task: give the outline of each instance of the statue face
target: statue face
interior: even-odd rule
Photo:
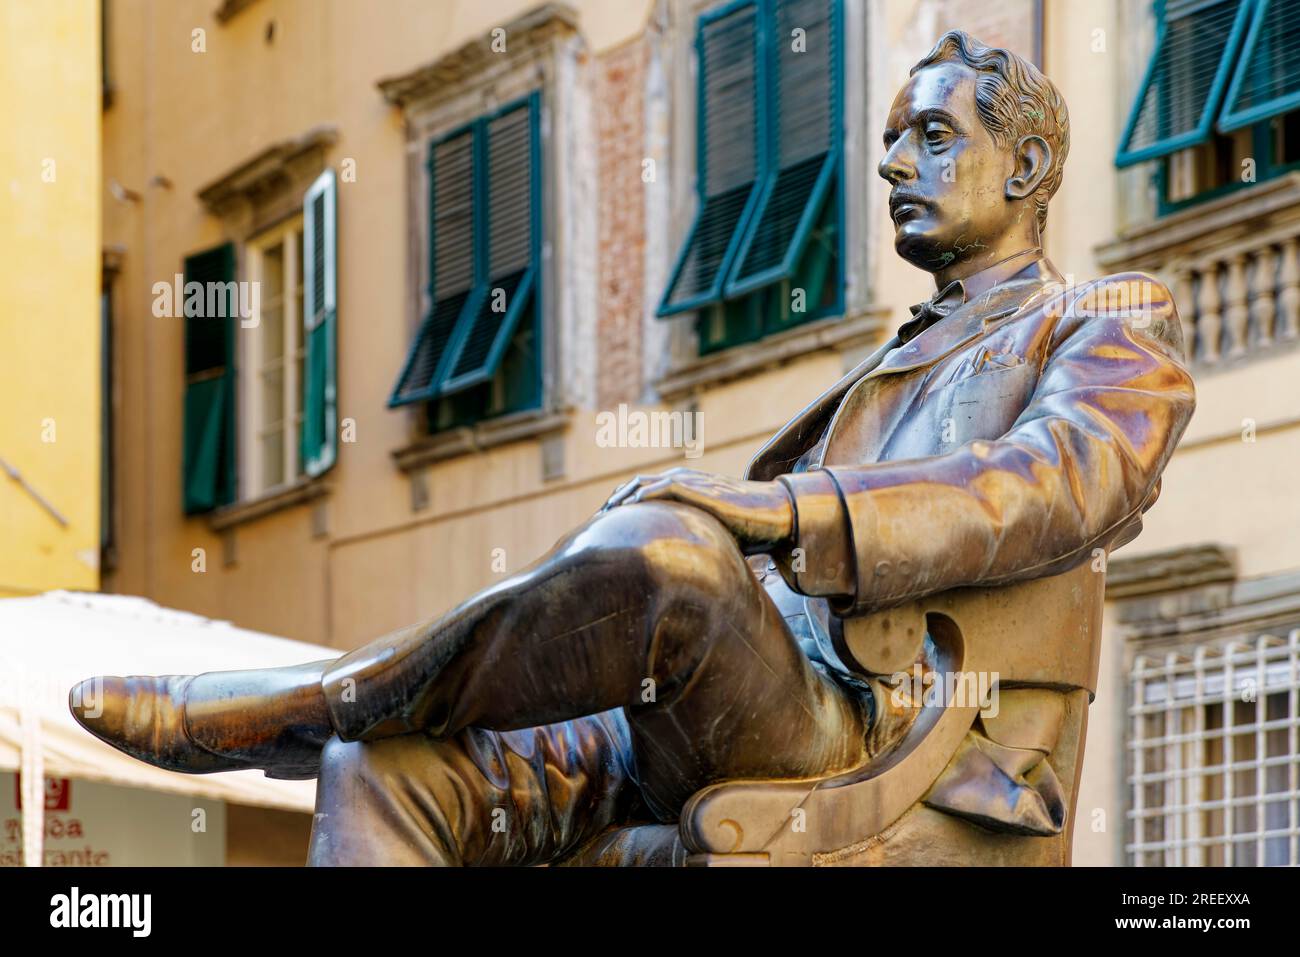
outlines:
[[[977,261],[982,250],[995,251],[1000,239],[1021,216],[1034,214],[1026,202],[1008,199],[1006,183],[1016,167],[1012,150],[998,146],[984,126],[975,107],[976,72],[962,63],[940,62],[919,70],[899,92],[888,115],[884,137],[886,153],[877,170],[892,186],[888,205],[896,228],[895,249],[904,259],[927,271],[938,272],[960,262]]]

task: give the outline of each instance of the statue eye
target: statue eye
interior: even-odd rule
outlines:
[[[932,122],[926,125],[924,134],[927,143],[936,146],[943,145],[950,141],[955,135],[954,131],[944,124],[936,122]]]

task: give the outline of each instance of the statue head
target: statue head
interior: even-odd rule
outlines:
[[[934,274],[939,285],[975,272],[1023,249],[1037,245],[1046,221],[1049,200],[1059,187],[1069,144],[1069,113],[1057,88],[1032,64],[1007,50],[985,47],[962,31],[950,31],[915,65],[889,111],[884,136],[886,153],[877,170],[891,185],[889,209],[896,228],[895,248],[904,259]]]

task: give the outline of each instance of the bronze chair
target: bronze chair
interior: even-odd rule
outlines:
[[[956,589],[858,618],[831,620],[831,633],[842,658],[887,692],[889,677],[907,672],[920,657],[928,633],[934,673],[970,676],[965,691],[977,686],[981,673],[997,691],[997,715],[972,695],[929,695],[896,743],[857,769],[819,779],[728,781],[702,789],[685,806],[679,825],[645,825],[613,831],[570,861],[577,864],[683,864],[699,866],[872,866],[932,864],[969,865],[1068,865],[1088,706],[1096,693],[1105,575],[1086,562],[1062,574],[1004,586]]]

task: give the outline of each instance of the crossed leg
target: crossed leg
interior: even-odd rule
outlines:
[[[603,512],[564,540],[530,569],[473,599],[432,625],[404,630],[346,656],[327,670],[324,683],[332,719],[340,735],[323,750],[312,863],[536,863],[560,859],[612,825],[638,818],[674,822],[688,797],[706,784],[730,778],[811,776],[849,768],[866,757],[867,706],[813,666],[721,524],[683,505],[646,504]]]
[[[470,727],[452,739],[440,740],[422,732],[363,742],[330,741],[323,750],[308,863],[315,866],[372,865],[502,866],[539,864],[565,858],[614,823],[646,816],[639,806],[628,727],[621,710],[552,725],[503,733]]]

